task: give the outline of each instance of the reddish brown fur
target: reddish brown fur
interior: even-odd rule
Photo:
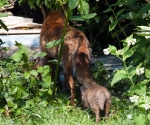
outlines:
[[[81,58],[77,58],[83,67],[81,68],[79,72],[77,70],[76,74],[82,74],[88,75],[88,73],[90,70],[88,65],[89,65],[90,56],[91,54],[91,50],[89,42],[83,32],[80,31],[72,27],[68,26],[67,25],[67,29],[64,42],[64,46],[61,60],[62,62],[63,67],[66,81],[66,84],[70,86],[71,92],[71,105],[74,105],[75,92],[73,76],[73,69],[76,69],[76,65],[75,63],[76,59],[75,58],[80,54],[84,53],[86,56],[86,64],[79,59]],[[48,43],[50,41],[61,39],[62,33],[64,27],[65,17],[64,13],[61,12],[63,11],[51,11],[49,15],[46,18],[43,24],[41,31],[40,38],[40,42],[41,50],[47,53],[47,55],[45,58],[46,60],[57,59],[59,51],[59,46],[56,46],[52,48],[46,48],[46,43]],[[82,83],[81,80],[77,79],[80,83]],[[53,68],[53,67],[50,63],[51,68]]]
[[[42,66],[47,65],[47,63],[45,59],[46,58],[38,58],[32,61],[36,63],[33,65],[33,69],[37,70],[39,66],[40,66],[44,67]]]
[[[82,102],[85,107],[90,108],[95,112],[96,118],[96,123],[100,122],[100,111],[104,109],[105,107],[105,115],[107,119],[111,103],[110,94],[106,88],[97,84],[96,84],[92,86],[90,86],[87,90],[84,86],[80,87],[82,99]]]
[[[65,37],[64,42],[64,46],[61,60],[62,62],[63,67],[66,81],[66,84],[70,86],[71,92],[71,105],[74,105],[75,92],[73,76],[73,72],[74,72],[78,82],[83,85],[84,85],[85,89],[87,89],[94,85],[97,85],[91,74],[90,65],[91,50],[89,42],[83,32],[80,31],[68,25],[67,28]],[[41,50],[47,53],[47,56],[44,58],[47,60],[53,59],[57,59],[59,51],[59,46],[56,46],[52,48],[46,48],[46,43],[48,43],[50,41],[61,39],[62,33],[64,26],[65,21],[65,17],[64,13],[61,12],[63,11],[51,11],[49,15],[46,18],[44,22],[42,27],[40,40]],[[50,64],[49,64],[50,66],[52,65]]]

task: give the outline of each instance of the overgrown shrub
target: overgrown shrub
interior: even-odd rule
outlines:
[[[35,65],[34,62],[31,62],[29,56],[29,52],[26,47],[21,44],[17,42],[16,43],[15,45],[19,48],[18,49],[12,56],[5,58],[4,57],[0,59],[0,103],[0,110],[2,114],[3,112],[6,116],[10,116],[12,114],[16,116],[17,115],[23,115],[24,110],[28,108],[34,107],[35,104],[41,104],[45,106],[49,103],[50,99],[50,95],[52,94],[52,89],[51,87],[53,83],[49,74],[50,70],[49,66],[40,67],[36,70],[32,69],[33,65]],[[0,51],[2,52],[6,52],[7,50],[4,46]],[[42,75],[42,81],[40,81],[38,75],[40,72]]]

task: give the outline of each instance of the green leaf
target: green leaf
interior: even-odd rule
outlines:
[[[150,4],[147,4],[141,8],[138,13],[139,15],[140,13],[140,15],[145,13],[149,11],[150,9]]]
[[[109,8],[102,12],[102,13],[106,13],[112,11],[112,8],[110,6]]]
[[[37,70],[37,72],[41,73],[44,72],[44,68],[40,66],[39,66]]]
[[[27,99],[25,98],[29,97],[29,93],[28,93],[24,91],[22,93],[22,99]]]
[[[21,97],[21,92],[19,87],[18,86],[18,90],[16,94],[16,99],[20,99]]]
[[[35,54],[34,57],[35,59],[39,57],[43,57],[47,55],[47,53],[43,52],[39,52]]]
[[[149,69],[145,69],[145,76],[148,78],[150,78],[150,67]]]
[[[134,4],[135,0],[127,0],[127,5],[131,5],[130,6]]]
[[[13,88],[12,86],[11,93],[11,94],[15,94],[17,91],[18,90],[16,86],[14,86]]]
[[[85,1],[81,0],[79,3],[78,10],[81,15],[87,15],[89,12],[89,4]]]
[[[117,21],[113,21],[109,26],[109,31],[111,31],[116,27],[117,23]]]
[[[132,56],[135,50],[134,49],[130,49],[126,51],[123,53],[123,61],[124,61],[128,58]]]
[[[118,16],[123,13],[125,9],[122,9],[117,12],[117,16]]]
[[[137,26],[136,30],[141,31],[150,31],[150,27],[146,26]]]
[[[127,75],[127,74],[125,70],[118,70],[114,76],[112,80],[111,85],[112,86],[117,82],[120,80],[125,79],[123,78],[128,78],[126,77]]]
[[[121,15],[121,17],[128,19],[130,19],[130,17],[128,13],[126,14]]]
[[[11,57],[14,61],[18,62],[21,61],[22,55],[21,54],[16,52],[17,53],[14,53]]]
[[[137,32],[134,34],[136,34],[140,36],[145,36],[146,39],[150,38],[150,32],[144,32],[146,31],[142,32]]]
[[[90,19],[96,16],[98,14],[94,13],[90,13],[90,14],[79,16],[73,16],[72,15],[71,20],[84,21],[88,19]]]
[[[144,114],[140,113],[141,114],[137,114],[137,115],[133,117],[133,119],[136,124],[137,125],[145,125],[146,120],[146,116]]]
[[[71,10],[77,7],[77,6],[79,2],[79,0],[69,0],[69,6],[70,10]]]
[[[25,45],[20,44],[18,47],[19,47],[19,51],[17,51],[21,54],[29,54],[29,51]],[[17,43],[15,40],[16,44],[16,45],[20,43]]]
[[[115,46],[109,45],[108,49],[109,47],[109,52],[114,55],[116,54],[117,48]]]
[[[134,94],[140,95],[143,96],[141,95],[146,95],[146,87],[147,89],[146,84],[148,81],[146,80],[138,83],[136,83],[138,84],[130,88],[130,92]]]
[[[52,47],[60,45],[63,41],[60,39],[58,40],[54,40],[50,42],[49,41],[46,45],[47,48],[52,48]]]
[[[49,74],[45,74],[47,75],[42,75],[42,79],[44,83],[40,84],[43,86],[41,87],[48,88],[49,88],[51,83],[51,78]]]
[[[3,23],[1,19],[0,20],[0,24],[7,32],[9,30],[5,24]]]
[[[32,86],[36,84],[36,80],[35,77],[31,76],[30,77],[30,87],[34,87]]]
[[[91,14],[83,15],[82,18],[85,19],[90,19],[96,16],[98,14],[94,13],[89,13]]]
[[[150,59],[150,45],[149,47],[147,47],[145,56],[146,58],[145,60],[147,63]]]
[[[36,70],[31,70],[30,73],[32,75],[36,77],[37,77],[38,74]]]
[[[14,103],[13,101],[9,100],[8,102],[7,100],[7,104],[9,107],[13,107]]]
[[[23,85],[26,81],[24,77],[20,76],[16,77],[15,80],[14,85]]]
[[[100,19],[100,16],[95,16],[94,19],[96,23],[99,23]]]
[[[81,21],[85,21],[87,19],[83,19],[82,16],[73,16],[72,15],[71,20]]]
[[[48,65],[45,65],[43,68],[44,73],[49,73],[50,71],[50,69]]]
[[[136,72],[136,68],[133,66],[131,66],[127,68],[128,73],[128,77],[133,77],[134,76]]]
[[[24,74],[24,78],[27,79],[29,79],[30,75],[30,71],[26,71]]]

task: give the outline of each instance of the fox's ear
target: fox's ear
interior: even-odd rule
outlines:
[[[62,15],[65,19],[66,18],[67,10],[68,10],[68,6],[67,5],[63,5],[60,10],[61,17]]]

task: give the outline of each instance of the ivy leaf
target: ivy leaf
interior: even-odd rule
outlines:
[[[69,6],[70,10],[71,10],[77,7],[77,6],[79,2],[79,0],[69,0]]]
[[[111,31],[116,27],[117,23],[117,21],[113,21],[109,26],[109,31]]]
[[[128,78],[126,76],[127,74],[125,70],[118,70],[114,76],[112,80],[111,85],[112,86],[117,82],[120,80],[125,79],[123,78]]]

